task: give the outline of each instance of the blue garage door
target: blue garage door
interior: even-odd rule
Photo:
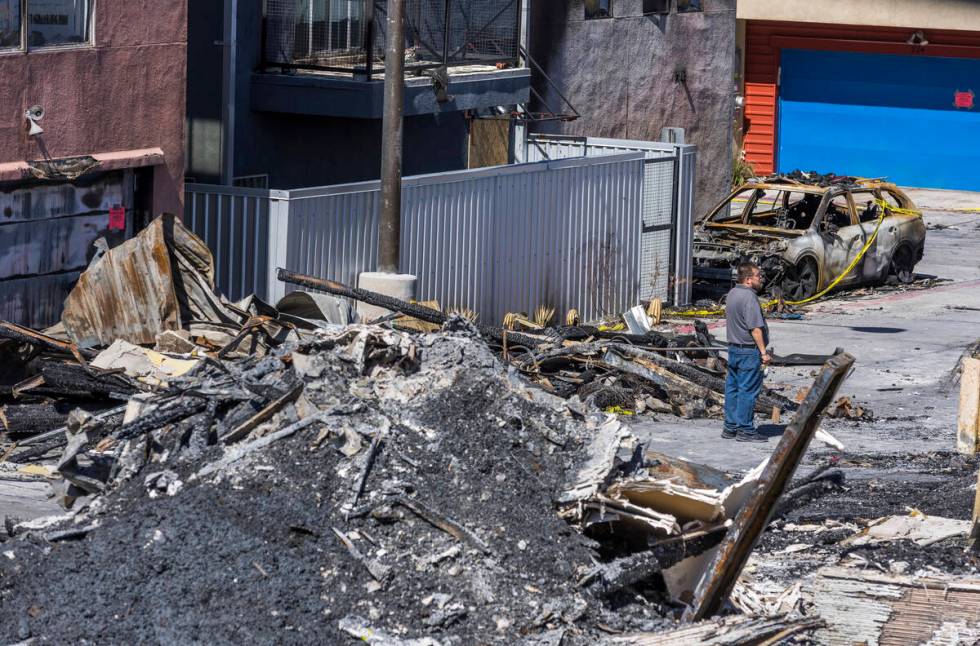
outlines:
[[[781,57],[781,80],[779,106],[778,167],[782,173],[797,169],[871,177],[887,176],[889,180],[901,185],[934,188],[980,190],[980,111],[969,94],[975,92],[980,103],[980,60],[918,56],[850,53],[783,49]]]

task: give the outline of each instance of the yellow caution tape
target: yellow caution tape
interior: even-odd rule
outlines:
[[[875,203],[881,208],[881,212],[877,220],[875,229],[859,253],[843,272],[825,288],[813,296],[797,301],[783,301],[788,305],[800,305],[812,302],[824,296],[840,283],[843,279],[849,275],[861,260],[876,239],[882,223],[888,213],[915,216],[922,216],[920,211],[893,206],[880,199],[876,199]],[[724,308],[716,310],[689,310],[677,312],[671,312],[670,314],[680,316],[719,316],[725,313]],[[764,309],[778,304],[779,300],[772,300],[763,304]]]
[[[617,406],[611,406],[604,409],[604,412],[622,415],[630,416],[635,414],[635,412],[631,410],[626,409],[620,406],[616,405]]]

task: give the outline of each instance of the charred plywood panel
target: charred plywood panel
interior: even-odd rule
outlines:
[[[815,612],[827,623],[815,636],[818,643],[846,646],[857,643],[881,646],[903,646],[913,644],[949,645],[975,643],[980,639],[980,581],[973,579],[930,579],[894,576],[844,568],[833,567],[822,570],[807,593],[811,597]]]
[[[119,171],[63,183],[46,183],[0,189],[0,318],[31,327],[40,328],[57,322],[60,318],[65,298],[94,252],[93,242],[103,236],[112,244],[120,242],[131,232],[128,218],[124,218],[122,229],[110,229],[110,210],[122,207],[128,215],[133,202],[128,172]]]

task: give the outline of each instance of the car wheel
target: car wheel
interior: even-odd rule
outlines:
[[[781,283],[783,297],[789,301],[800,301],[811,297],[817,292],[818,272],[816,262],[811,258],[805,258],[796,265],[787,270]]]
[[[914,271],[915,261],[915,255],[911,247],[906,244],[898,246],[892,258],[892,273],[898,280],[901,284],[909,284],[913,282],[915,277]]]

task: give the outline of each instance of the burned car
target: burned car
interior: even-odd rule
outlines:
[[[831,181],[809,183],[786,177],[776,177],[747,183],[739,187],[696,225],[694,247],[694,279],[718,286],[731,286],[735,267],[741,260],[751,260],[763,268],[769,293],[793,301],[804,300],[824,289],[849,267],[874,234],[883,208],[884,215],[876,238],[853,270],[839,283],[840,287],[882,283],[891,278],[903,283],[913,282],[915,265],[923,256],[926,228],[909,197],[893,184],[850,177],[836,177]]]

